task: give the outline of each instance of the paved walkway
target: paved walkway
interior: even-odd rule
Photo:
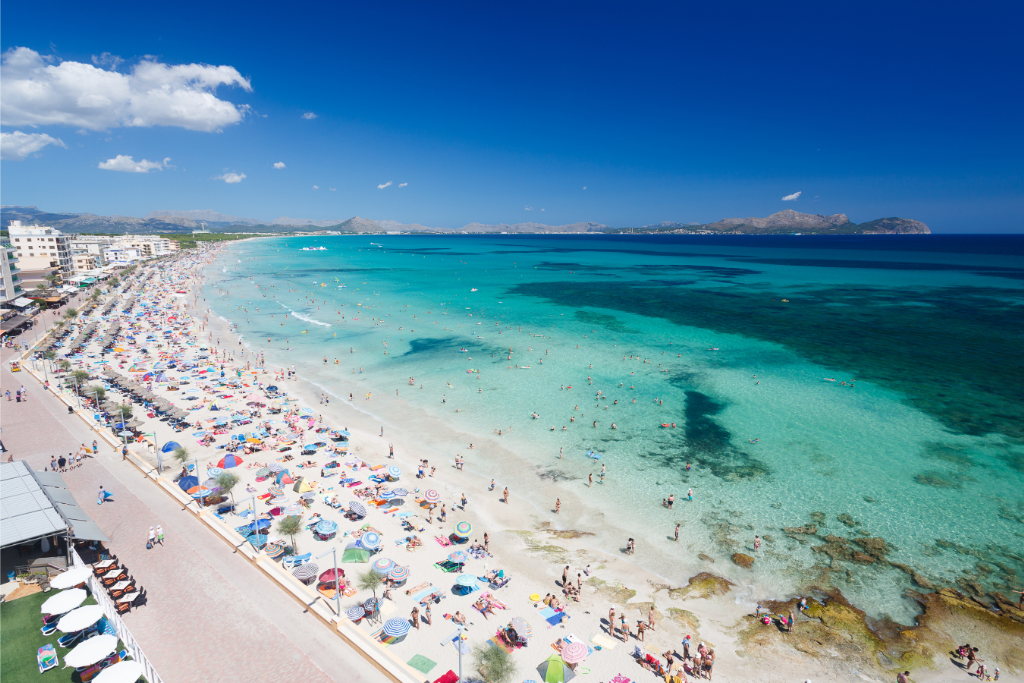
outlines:
[[[75,497],[111,539],[109,546],[149,595],[147,603],[124,615],[124,621],[166,683],[193,681],[213,677],[231,680],[316,683],[330,681],[381,681],[383,676],[314,617],[303,612],[303,607],[243,558],[236,557],[231,548],[100,439],[100,456],[63,475]],[[51,456],[72,453],[83,443],[90,445],[97,436],[79,417],[68,417],[66,405],[26,373],[10,373],[8,360],[16,357],[12,349],[3,349],[0,377],[0,417],[3,443],[13,457],[40,471],[49,465]],[[145,547],[149,526],[163,525],[167,543],[148,551]],[[23,383],[28,390],[28,402],[5,401],[1,393],[9,388],[13,394]],[[100,484],[113,494],[113,501],[100,506],[95,503]]]

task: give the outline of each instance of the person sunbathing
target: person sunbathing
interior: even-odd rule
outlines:
[[[486,573],[485,578],[490,582],[494,582],[500,579],[499,575],[500,571],[496,569]]]
[[[494,613],[490,605],[481,598],[475,603],[474,602],[474,607],[482,613],[487,620],[487,614],[494,614]]]

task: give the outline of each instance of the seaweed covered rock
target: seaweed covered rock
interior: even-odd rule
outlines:
[[[669,590],[669,595],[673,598],[679,599],[688,598],[709,598],[715,595],[726,595],[735,584],[722,577],[706,572],[702,572],[688,579],[688,586]]]
[[[731,557],[733,563],[744,568],[750,569],[754,562],[754,558],[744,553],[734,553]]]

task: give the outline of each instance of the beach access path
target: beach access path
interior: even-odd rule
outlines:
[[[51,458],[77,451],[81,444],[99,440],[99,456],[87,459],[84,465],[63,475],[73,495],[111,539],[109,546],[145,591],[146,602],[123,616],[124,621],[166,683],[179,683],[230,671],[230,680],[263,681],[301,680],[305,683],[333,681],[379,681],[383,676],[318,620],[303,613],[303,607],[247,561],[238,558],[229,546],[141,473],[76,416],[67,415],[67,406],[26,373],[11,373],[9,362],[19,357],[15,350],[5,348],[0,356],[3,365],[0,383],[4,391],[26,386],[29,400],[21,403],[1,397],[0,421],[6,457],[23,460],[36,471],[49,467]],[[145,547],[149,527],[162,525],[166,540],[149,551]],[[99,486],[113,494],[112,502],[96,505]]]

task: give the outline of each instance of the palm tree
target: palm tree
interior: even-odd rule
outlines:
[[[376,601],[376,590],[383,582],[383,578],[378,574],[371,570],[369,570],[358,574],[357,584],[360,590],[370,590],[373,595],[375,603]]]
[[[239,477],[233,473],[228,471],[223,471],[217,478],[217,483],[221,490],[231,496],[232,506],[234,506],[235,502],[232,490],[240,481]]]
[[[45,278],[50,285],[52,287],[58,278],[58,276],[54,274],[49,274],[51,275],[46,275]]]
[[[295,536],[302,531],[301,517],[297,515],[290,515],[282,518],[278,523],[276,529],[279,534],[290,536],[292,543],[293,553],[297,555],[297,546],[295,542]]]
[[[39,283],[35,285],[35,289],[40,291],[44,291],[48,289],[48,288],[47,284]]]
[[[173,451],[173,456],[180,464],[184,465],[186,461],[188,461],[190,456],[189,452],[187,448],[183,446],[180,446]]]
[[[516,665],[513,659],[503,648],[486,645],[478,645],[473,651],[474,662],[482,677],[489,683],[508,683],[516,675]]]

